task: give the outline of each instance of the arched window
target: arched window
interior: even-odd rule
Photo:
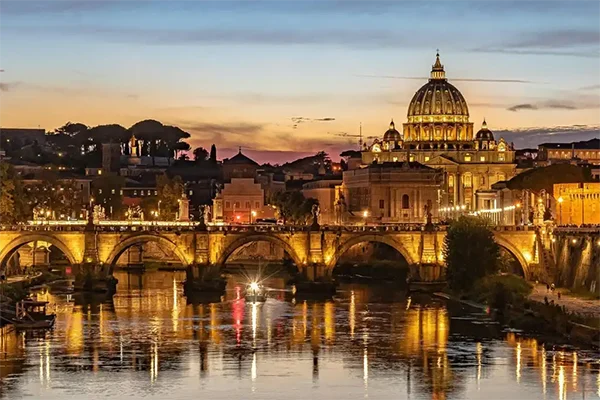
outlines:
[[[409,209],[409,196],[406,194],[405,193],[402,197],[402,209]]]
[[[472,187],[472,174],[470,173],[465,173],[463,176],[463,186],[466,187]]]
[[[448,185],[451,189],[452,187],[453,189],[454,185],[455,180],[454,175],[449,175],[448,180]]]

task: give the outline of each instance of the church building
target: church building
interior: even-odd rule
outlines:
[[[492,131],[488,129],[485,119],[480,130],[474,133],[473,124],[470,120],[467,102],[461,92],[447,80],[444,68],[437,53],[428,82],[417,91],[408,105],[407,120],[403,125],[402,132],[397,130],[393,120],[381,140],[377,138],[369,147],[366,143],[361,150],[362,167],[374,164],[389,163],[416,162],[443,172],[436,206],[440,208],[451,207],[458,207],[463,210],[472,211],[476,209],[476,191],[490,190],[492,184],[512,178],[516,173],[515,152],[512,145],[508,143],[502,138],[496,140]]]

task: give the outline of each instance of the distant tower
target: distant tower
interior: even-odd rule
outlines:
[[[129,142],[130,156],[133,157],[139,157],[139,152],[137,140],[133,134]]]
[[[119,143],[102,143],[102,169],[104,173],[115,173],[119,172],[120,166],[121,147]]]

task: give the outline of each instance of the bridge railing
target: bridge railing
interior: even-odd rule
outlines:
[[[558,226],[553,229],[553,233],[560,234],[600,234],[600,225],[594,225],[592,226]]]
[[[167,231],[192,231],[198,228],[199,222],[157,221],[126,221],[122,223],[115,221],[97,221],[91,226],[85,221],[35,221],[35,223],[12,225],[0,225],[0,231],[82,231],[91,229],[95,231],[107,232]],[[417,232],[425,229],[425,224],[387,224],[383,225],[323,225],[319,227],[319,231],[328,232],[349,233],[374,232],[378,233],[393,232]],[[308,225],[265,225],[261,224],[241,225],[235,224],[233,225],[210,225],[206,226],[207,231],[212,232],[244,233],[255,232],[304,232],[313,229]],[[537,228],[522,226],[494,226],[490,228],[497,232],[533,231]],[[446,231],[449,225],[435,224],[430,229],[434,231]],[[597,232],[599,228],[585,228],[593,232]]]

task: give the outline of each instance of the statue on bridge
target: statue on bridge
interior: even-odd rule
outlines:
[[[426,215],[426,221],[425,230],[429,231],[433,230],[432,215],[431,211],[431,207],[429,203],[424,205],[424,211]]]
[[[320,213],[320,208],[318,204],[314,204],[311,209],[313,221],[311,226],[311,230],[318,230],[320,227],[318,220]]]

